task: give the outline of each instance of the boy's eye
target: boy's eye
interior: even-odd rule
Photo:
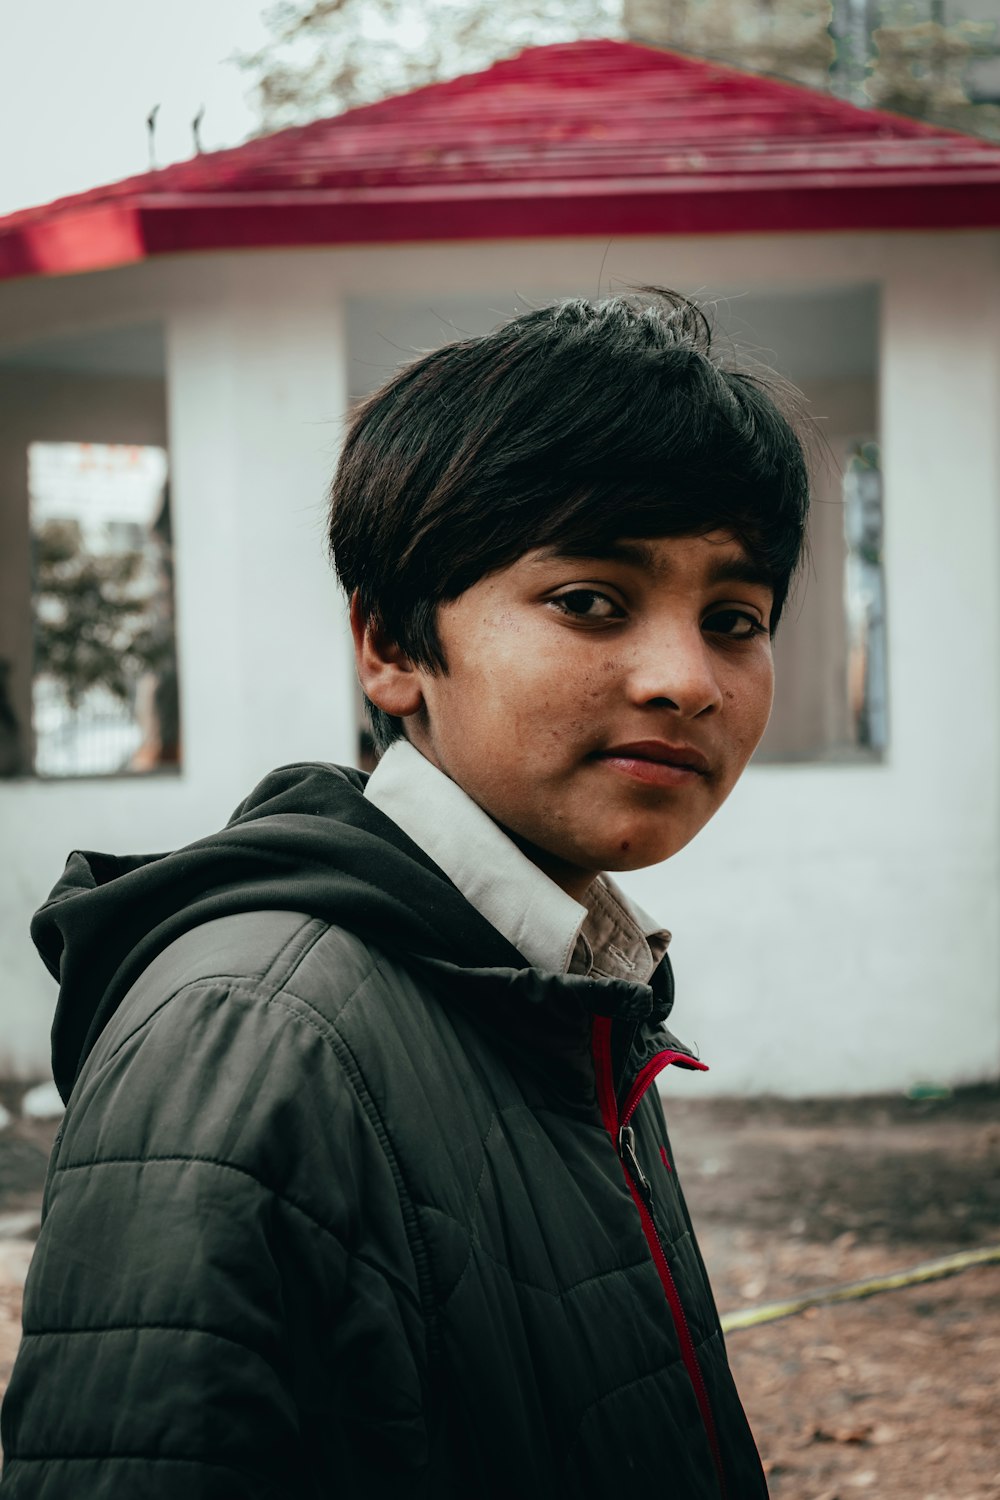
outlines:
[[[767,628],[753,615],[745,611],[733,608],[716,611],[704,620],[704,628],[712,633],[722,635],[731,639],[749,639],[758,635],[767,633]]]
[[[624,613],[617,604],[605,594],[591,589],[575,589],[554,597],[550,602],[560,611],[577,618],[593,620],[607,620],[621,617]]]

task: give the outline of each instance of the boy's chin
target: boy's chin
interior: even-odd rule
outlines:
[[[608,872],[625,872],[649,868],[664,862],[683,847],[687,840],[651,845],[641,840],[625,840],[608,851],[607,858],[600,863],[599,869]]]
[[[662,863],[680,850],[697,834],[698,828],[651,829],[647,820],[636,825],[631,823],[605,831],[588,830],[588,838],[563,842],[557,847],[547,841],[534,843],[509,829],[505,830],[522,851],[546,874],[579,900],[592,879],[601,873],[623,873],[648,868]]]
[[[566,869],[580,871],[587,883],[601,873],[626,873],[654,867],[666,861],[687,844],[693,836],[651,839],[647,835],[622,833],[621,837],[605,841],[590,842],[585,850],[580,850],[577,859],[567,861]],[[537,861],[545,868],[546,856]]]

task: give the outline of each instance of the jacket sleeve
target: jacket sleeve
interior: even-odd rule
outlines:
[[[300,1500],[318,1493],[305,1430],[325,1403],[334,1407],[336,1373],[317,1361],[320,1346],[336,1346],[364,1177],[380,1170],[371,1130],[319,1018],[254,984],[211,980],[125,1006],[90,1058],[75,1088],[50,1168],[42,1227],[26,1288],[23,1339],[3,1411],[4,1500],[123,1500],[184,1495],[187,1500]]]

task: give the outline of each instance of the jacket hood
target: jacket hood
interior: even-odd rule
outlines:
[[[236,810],[224,829],[171,853],[124,857],[74,850],[59,882],[32,921],[31,933],[45,964],[61,985],[52,1032],[53,1077],[66,1100],[87,1055],[129,988],[158,953],[189,929],[230,914],[255,910],[293,910],[347,928],[373,944],[442,973],[460,970],[488,987],[508,987],[528,965],[515,948],[474,909],[433,861],[362,794],[366,777],[356,770],[307,762],[281,768],[267,776]],[[665,997],[658,1005],[649,987],[615,982],[577,980],[588,987],[591,1009],[638,1016],[670,1008]],[[546,985],[535,985],[534,998],[544,1000]]]

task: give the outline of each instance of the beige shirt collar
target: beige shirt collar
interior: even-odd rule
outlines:
[[[671,935],[626,897],[607,875],[598,876],[588,890],[585,905],[573,899],[532,863],[490,817],[461,788],[406,741],[399,740],[387,750],[366,784],[365,796],[427,853],[480,914],[503,934],[531,966],[555,973],[574,972],[646,983],[665,952]]]

